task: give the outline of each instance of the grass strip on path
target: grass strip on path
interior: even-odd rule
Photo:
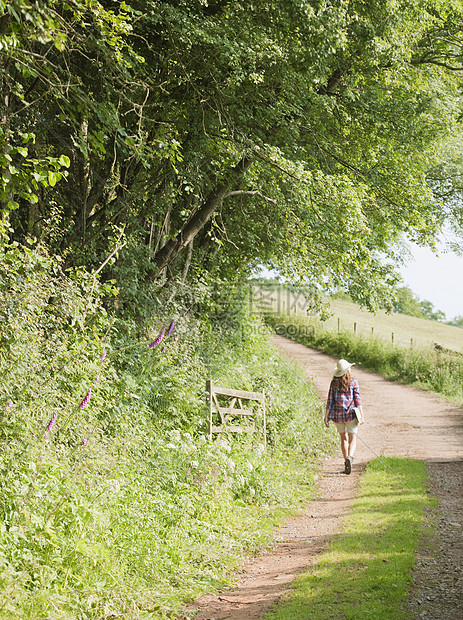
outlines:
[[[345,520],[343,532],[333,538],[328,548],[308,571],[295,580],[288,595],[266,618],[270,620],[360,620],[370,618],[377,620],[401,620],[409,617],[406,607],[407,597],[412,583],[412,569],[415,563],[415,553],[418,548],[427,510],[436,504],[426,493],[427,477],[424,463],[410,459],[381,457],[370,462],[360,482],[359,489],[350,514]]]

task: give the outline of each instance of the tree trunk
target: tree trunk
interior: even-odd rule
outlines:
[[[232,184],[245,174],[252,164],[252,160],[245,156],[235,167],[231,172],[228,178],[218,186],[215,190],[211,192],[206,200],[203,204],[189,219],[184,225],[181,230],[176,236],[171,238],[165,245],[156,252],[154,260],[159,270],[161,271],[174,261],[176,257],[180,254],[203,228],[213,214],[220,206],[224,197],[228,192]]]
[[[188,245],[186,258],[182,269],[181,280],[181,284],[185,284],[190,265],[191,263],[193,251],[193,246],[194,240],[192,239]]]
[[[88,154],[80,158],[76,158],[76,169],[78,176],[78,182],[80,209],[79,217],[77,219],[77,230],[80,235],[81,246],[84,247],[87,240],[87,204],[89,188],[89,177],[90,171]],[[81,123],[80,130],[82,136],[85,142],[88,143],[88,119],[84,118]]]
[[[0,123],[1,127],[0,132],[0,138],[3,137],[3,144],[0,143],[2,149],[5,156],[9,155],[9,133],[10,111],[10,93],[9,70],[9,63],[7,59],[5,63],[1,82]],[[8,203],[13,197],[11,186],[12,175],[8,163],[2,173],[4,178],[10,186],[8,194],[0,204],[2,219],[7,223],[9,210]],[[8,23],[10,19],[3,21],[3,17],[1,27],[2,33]]]

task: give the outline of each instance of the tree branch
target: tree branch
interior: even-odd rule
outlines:
[[[252,160],[246,156],[243,156],[239,163],[233,168],[227,178],[212,191],[199,209],[194,213],[190,217],[177,235],[168,240],[166,244],[156,253],[154,260],[160,272],[170,264],[186,247],[204,227],[212,215],[220,206],[224,198],[229,192],[229,187],[245,174],[252,164]]]
[[[259,191],[257,190],[235,190],[227,193],[223,198],[223,199],[234,196],[243,195],[257,195],[262,198],[266,200],[275,204],[277,204],[277,201],[271,198],[266,196]]]
[[[411,60],[411,64],[414,65],[432,64],[443,67],[451,71],[463,71],[463,66],[452,66],[443,61],[439,61],[435,59],[427,59],[423,58],[421,59]]]

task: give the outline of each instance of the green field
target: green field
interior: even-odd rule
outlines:
[[[307,311],[307,301],[302,294],[293,294],[282,288],[278,290],[263,290],[255,287],[255,298],[261,306],[274,310],[279,313],[294,314],[301,316],[308,316],[311,323],[317,326],[322,326],[329,331],[345,330],[364,336],[373,336],[401,346],[419,347],[437,344],[447,349],[463,353],[463,329],[430,320],[410,316],[402,314],[387,314],[383,309],[374,314],[362,309],[355,303],[339,299],[330,299],[331,315],[326,321],[321,321],[318,316],[311,316]]]

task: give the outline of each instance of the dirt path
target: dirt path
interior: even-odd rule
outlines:
[[[439,498],[441,505],[434,535],[420,551],[414,578],[415,585],[410,606],[414,618],[426,620],[463,620],[463,614],[463,410],[422,391],[390,382],[356,366],[351,370],[359,382],[366,420],[359,433],[357,452],[352,475],[345,476],[341,458],[326,461],[320,480],[318,500],[310,503],[303,514],[290,520],[278,530],[278,543],[272,552],[249,561],[235,588],[219,595],[203,597],[190,608],[198,611],[195,620],[256,620],[262,617],[283,594],[295,575],[311,564],[333,534],[339,531],[356,490],[357,482],[366,463],[376,456],[406,456],[427,461],[433,493]],[[302,367],[307,377],[324,401],[337,359],[275,335],[273,343],[283,354]]]

